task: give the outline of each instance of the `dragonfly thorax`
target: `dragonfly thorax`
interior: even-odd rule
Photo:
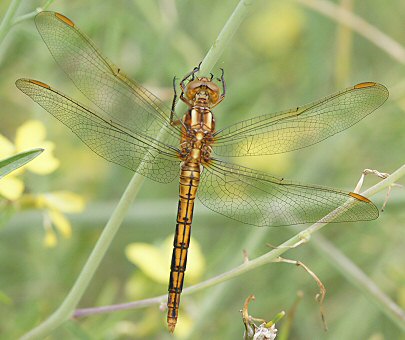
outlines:
[[[206,108],[193,107],[192,109],[188,110],[183,119],[184,126],[181,147],[182,145],[182,155],[184,160],[195,162],[202,162],[210,160],[211,148],[213,141],[212,135],[215,130],[215,121],[212,112]]]
[[[202,139],[202,140],[194,138],[193,140],[186,144],[184,149],[183,147],[183,158],[187,164],[189,162],[195,163],[199,163],[199,164],[208,162],[211,158],[211,154],[212,150],[209,139]]]

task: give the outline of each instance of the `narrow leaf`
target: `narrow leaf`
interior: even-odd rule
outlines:
[[[37,148],[24,152],[20,153],[0,161],[0,179],[11,172],[21,167],[41,154],[44,150],[45,149]]]

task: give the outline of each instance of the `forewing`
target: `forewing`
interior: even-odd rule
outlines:
[[[270,176],[245,167],[227,163],[217,160],[213,160],[205,166],[202,172],[198,195],[201,202],[210,209],[221,214],[241,222],[258,226],[282,226],[316,222],[322,219],[323,222],[347,222],[367,220],[372,220],[378,218],[378,210],[372,202],[363,196],[356,194],[319,186],[306,185]],[[338,213],[329,214],[340,206]]]
[[[172,137],[167,137],[167,142],[175,146],[178,142],[180,134],[178,129],[170,125],[170,110],[158,98],[141,86],[125,76],[119,68],[102,55],[88,37],[79,30],[69,19],[58,13],[43,11],[36,16],[35,21],[38,30],[54,58],[59,65],[83,93],[87,97],[105,113],[113,119],[130,130],[144,133],[155,137],[163,130]]]
[[[214,136],[215,142],[213,149],[215,154],[225,156],[240,156],[277,154],[303,148],[321,141],[348,128],[358,122],[383,104],[388,98],[388,91],[383,85],[369,82],[359,84],[310,104],[288,111],[264,115],[237,123],[217,132]]]
[[[15,83],[18,88],[73,131],[76,135],[96,153],[105,159],[137,172],[153,180],[160,182],[169,182],[179,175],[179,165],[178,150],[137,131],[130,131],[108,119],[99,113],[95,113],[45,84],[38,81],[27,79],[20,79]]]

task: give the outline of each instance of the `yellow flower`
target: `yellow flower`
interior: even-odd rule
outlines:
[[[15,205],[21,209],[29,209],[33,208],[43,210],[44,214],[43,224],[45,231],[44,244],[48,247],[55,247],[58,242],[58,237],[56,231],[65,238],[69,238],[72,233],[72,228],[70,223],[63,213],[74,213],[81,212],[84,208],[85,204],[83,198],[73,193],[67,191],[63,191],[41,194],[22,194],[24,190],[24,183],[17,176],[22,173],[21,168],[9,174],[3,178],[0,184],[0,195],[9,200],[14,201]],[[5,137],[0,134],[0,159],[9,157],[19,152],[38,147],[45,149],[40,158],[32,161],[25,166],[25,168],[35,173],[43,175],[51,173],[59,166],[59,162],[53,155],[54,144],[52,142],[45,140],[46,132],[44,125],[40,122],[35,120],[29,120],[19,127],[16,132],[15,145]]]
[[[34,205],[38,208],[45,210],[44,217],[44,224],[45,233],[44,244],[48,247],[55,247],[58,242],[54,227],[65,238],[69,238],[72,233],[72,228],[70,223],[63,213],[77,213],[83,211],[85,204],[84,200],[82,197],[71,192],[64,191],[42,194],[33,196]]]
[[[45,231],[44,244],[46,247],[51,248],[55,247],[57,244],[57,237],[55,232],[53,228],[52,227],[50,222],[45,222],[44,225]]]
[[[67,191],[57,191],[55,192],[38,195],[38,199],[43,208],[69,213],[77,213],[83,211],[85,204],[84,199],[80,196],[71,192]]]
[[[51,220],[54,224],[63,237],[68,238],[70,238],[72,231],[71,225],[67,218],[60,212],[56,210],[49,210],[48,213]]]
[[[132,263],[139,267],[141,271],[156,282],[165,284],[168,283],[170,263],[173,246],[173,235],[157,246],[144,243],[135,243],[129,244],[126,248],[126,256]],[[205,260],[199,244],[195,239],[191,238],[187,264],[187,283],[193,283],[197,282],[205,270]]]
[[[9,173],[6,177],[2,178],[0,185],[0,195],[4,197],[9,200],[14,201],[18,199],[22,194],[24,190],[24,183],[19,179],[15,177],[14,177],[13,173]]]
[[[135,294],[130,294],[140,299],[139,292],[147,290],[150,284],[146,277],[156,282],[164,285],[168,284],[171,257],[173,248],[173,236],[170,236],[156,246],[144,243],[133,243],[128,245],[125,251],[127,258],[141,270],[147,276],[142,276],[138,275],[127,284],[133,289],[136,289]],[[206,263],[199,244],[196,239],[191,238],[190,242],[190,246],[187,259],[187,270],[186,275],[187,285],[198,282],[205,271]],[[187,311],[183,311],[176,327],[176,338],[181,339],[187,339],[193,327],[193,322],[189,315],[187,315]],[[151,327],[150,325],[154,323],[162,323],[162,314],[160,313],[137,323],[137,327]]]
[[[44,125],[39,121],[33,120],[29,120],[19,127],[16,132],[15,145],[0,133],[0,159],[6,158],[23,151],[36,147],[41,147],[45,149],[41,156],[33,160],[23,167],[11,173],[2,179],[0,187],[0,195],[9,200],[15,201],[21,196],[24,190],[24,183],[16,177],[23,172],[23,168],[42,175],[51,173],[59,166],[59,162],[53,155],[54,143],[45,140],[46,132]]]
[[[55,147],[54,143],[49,141],[45,140],[46,134],[45,126],[40,121],[34,120],[29,120],[22,125],[17,129],[15,143],[16,151],[19,152],[36,147],[40,147],[44,149],[43,154],[39,157],[31,162],[26,166],[27,169],[35,173],[43,175],[51,173],[56,170],[59,165],[59,161],[53,155],[53,151]]]

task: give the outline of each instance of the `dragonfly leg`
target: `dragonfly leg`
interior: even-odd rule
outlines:
[[[184,96],[184,94],[186,91],[186,86],[185,82],[194,80],[195,76],[195,72],[196,73],[199,71],[201,63],[191,71],[185,75],[183,79],[179,82],[181,83],[179,84],[182,91],[180,95],[180,100],[182,100],[185,104],[191,108],[194,104],[194,103]],[[191,78],[191,79],[188,78],[192,77]]]
[[[224,97],[225,99],[226,91],[226,84],[224,76],[224,69],[222,68],[220,68],[221,72],[221,77],[216,79],[221,82],[222,86],[222,92],[217,102],[210,107],[213,108],[223,101]]]
[[[176,76],[174,76],[173,81],[173,91],[174,93],[172,105],[172,109],[171,110],[173,114],[174,112],[175,106],[177,103],[177,99],[176,82]]]
[[[359,193],[363,184],[366,175],[372,174],[377,176],[382,179],[386,179],[389,175],[388,173],[384,173],[380,172],[377,170],[368,169],[364,169],[362,173],[361,177],[355,188],[353,192],[355,193]],[[388,188],[387,192],[386,197],[382,206],[381,211],[383,212],[388,202],[389,196],[390,198],[391,191],[394,186],[402,186],[396,183],[392,183]]]
[[[176,82],[176,77],[174,77],[173,80],[173,86],[174,94],[171,109],[170,120],[170,124],[173,126],[177,126],[181,124],[181,123],[180,119],[174,119],[175,115],[175,107],[177,103],[177,99]]]
[[[194,103],[184,96],[184,92],[183,91],[180,95],[180,100],[182,100],[185,104],[191,108],[192,108]]]
[[[217,80],[220,81],[221,81],[222,86],[223,90],[221,96],[221,97],[225,97],[226,93],[226,84],[224,76],[224,69],[222,68],[220,68],[221,72],[221,78]]]
[[[201,63],[202,63],[201,61],[197,67],[194,67],[194,69],[185,75],[183,79],[181,80],[180,85],[182,92],[185,92],[185,86],[186,88],[185,82],[191,77],[190,81],[194,80],[195,76],[195,75],[200,69]]]

